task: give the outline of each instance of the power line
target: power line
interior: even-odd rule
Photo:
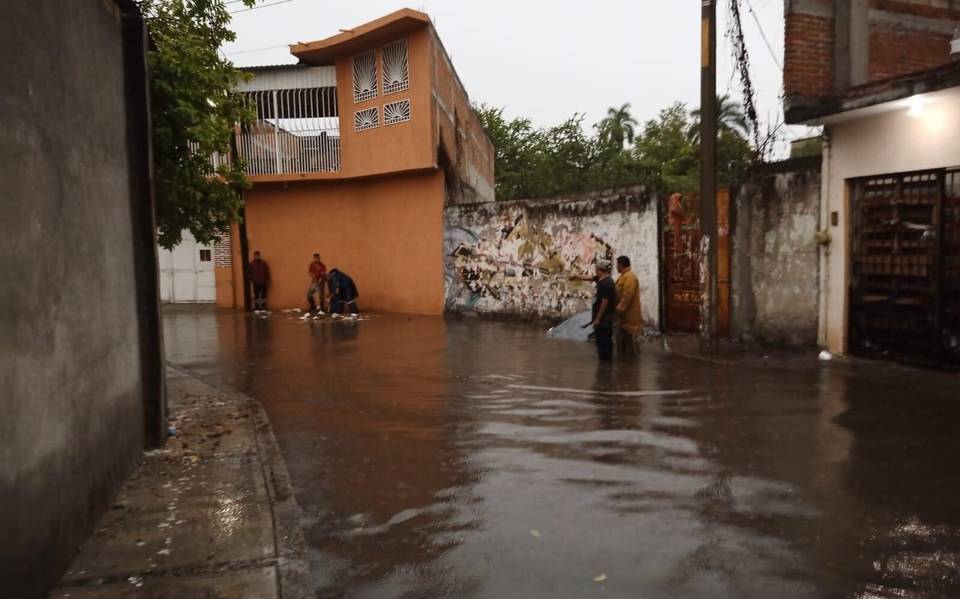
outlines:
[[[759,19],[751,4],[750,0],[745,0],[749,11],[758,28],[760,35],[766,46],[774,62],[782,72],[783,66],[777,57],[772,45],[767,37]]]
[[[269,7],[287,3],[294,0],[280,0],[278,1],[267,4],[260,5],[242,9],[228,13],[232,15],[240,13]]]
[[[226,54],[230,56],[257,52],[276,49],[284,48],[288,48],[290,46],[287,44],[280,44],[282,45],[277,45],[245,50],[226,52]]]

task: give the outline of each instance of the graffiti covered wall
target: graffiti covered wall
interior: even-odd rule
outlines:
[[[649,328],[658,328],[659,300],[657,210],[655,196],[638,187],[544,199],[448,206],[445,211],[444,261],[446,310],[450,312],[470,312],[552,320],[564,319],[590,308],[593,292],[593,283],[569,280],[572,274],[592,274],[596,259],[628,255],[640,281],[642,309]]]

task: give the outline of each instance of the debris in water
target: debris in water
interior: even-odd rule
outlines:
[[[607,577],[606,574],[600,574],[593,579],[594,582],[601,582],[606,581]]]
[[[530,533],[534,538],[538,538],[538,540],[541,536],[540,532],[538,530],[532,529],[531,528]]]
[[[822,361],[829,361],[833,359],[833,355],[828,351],[824,350],[819,353],[818,359]]]
[[[592,319],[590,310],[580,313],[553,327],[546,332],[548,337],[583,341],[587,340],[588,332],[583,326],[589,325]]]

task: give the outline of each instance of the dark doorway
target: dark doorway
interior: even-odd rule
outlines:
[[[852,353],[928,365],[955,368],[960,366],[960,169],[940,169],[859,179],[852,184],[852,230],[850,308],[850,347]]]

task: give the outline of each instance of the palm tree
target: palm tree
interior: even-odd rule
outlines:
[[[607,116],[598,123],[597,127],[600,133],[601,139],[620,150],[624,149],[624,142],[633,143],[635,136],[635,128],[640,124],[630,115],[631,103],[625,103],[619,108],[610,107],[608,110]]]
[[[746,138],[750,131],[750,126],[743,111],[743,105],[731,99],[729,95],[725,94],[717,97],[717,123],[719,129],[729,131]],[[692,121],[688,135],[693,142],[699,143],[700,135],[700,120],[701,112],[699,108],[691,112]]]

